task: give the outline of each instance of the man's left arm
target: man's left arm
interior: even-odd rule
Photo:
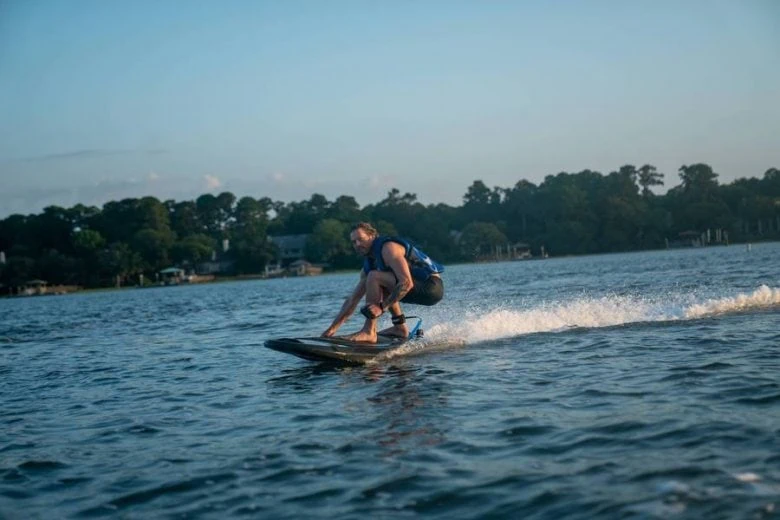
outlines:
[[[382,253],[384,262],[393,272],[396,278],[397,282],[395,286],[389,295],[382,303],[382,307],[386,309],[403,299],[406,295],[412,289],[414,284],[405,255],[405,249],[402,245],[392,242],[385,244]]]

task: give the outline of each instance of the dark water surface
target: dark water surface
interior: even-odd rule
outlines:
[[[33,298],[0,300],[0,518],[228,518],[407,518],[777,518],[780,497],[780,244],[761,244],[749,251],[743,246],[450,267],[445,275],[446,301],[434,308],[406,308],[424,316],[428,347],[369,367],[336,368],[309,363],[261,347],[269,336],[321,333],[357,280],[357,274]],[[360,326],[354,318],[344,331]]]

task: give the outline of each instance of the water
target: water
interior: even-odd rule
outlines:
[[[742,246],[450,267],[445,275],[446,300],[434,308],[406,308],[425,317],[427,348],[367,366],[336,368],[314,364],[262,348],[264,339],[281,335],[321,333],[357,280],[357,274],[6,300],[0,301],[0,518],[226,518],[402,518],[420,515],[436,518],[771,518],[780,506],[780,244],[760,244],[748,251]],[[343,330],[354,330],[360,323],[354,318]]]

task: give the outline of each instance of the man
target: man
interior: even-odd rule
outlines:
[[[363,328],[358,332],[345,337],[351,341],[377,343],[377,319],[387,310],[391,312],[393,326],[380,332],[379,334],[406,338],[409,333],[399,302],[427,305],[434,305],[443,298],[443,285],[440,275],[444,268],[408,242],[397,237],[379,236],[376,228],[365,222],[360,222],[351,228],[350,239],[355,251],[365,258],[358,284],[342,306],[337,316],[322,336],[332,337],[342,324],[352,315],[361,299],[365,294],[367,305],[360,310],[366,318]]]

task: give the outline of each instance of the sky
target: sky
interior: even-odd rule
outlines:
[[[711,164],[723,184],[742,177],[761,177],[769,167],[780,167],[780,3],[774,0],[490,1],[428,0],[237,1],[157,0],[0,0],[0,219],[12,213],[38,213],[46,206],[97,205],[127,197],[154,196],[162,200],[193,200],[202,194],[229,191],[236,195],[299,202],[318,192],[332,200],[341,195],[353,195],[362,206],[383,199],[391,188],[416,194],[420,202],[460,205],[469,185],[479,179],[490,187],[513,187],[521,178],[540,184],[546,175],[592,169],[606,174],[625,164],[653,164],[666,175],[666,189],[679,184],[678,167],[698,162]]]

